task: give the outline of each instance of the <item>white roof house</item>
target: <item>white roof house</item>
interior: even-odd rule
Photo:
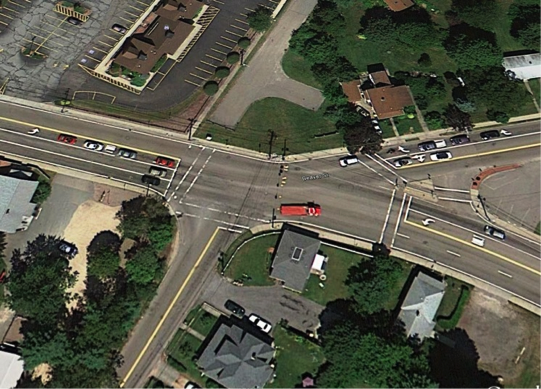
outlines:
[[[527,80],[541,77],[541,53],[535,53],[533,54],[521,55],[506,57],[503,60],[503,65],[509,77],[514,79]]]
[[[24,363],[20,356],[15,354],[3,351],[0,351],[0,388],[15,388],[19,379],[23,373],[24,369]]]

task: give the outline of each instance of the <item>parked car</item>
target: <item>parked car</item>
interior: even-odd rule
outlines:
[[[74,17],[68,17],[67,20],[67,22],[73,25],[75,25],[77,26],[82,24],[83,22],[80,20]]]
[[[123,148],[119,149],[118,155],[123,158],[134,159],[137,157],[137,153],[134,151],[128,149],[124,149]]]
[[[418,144],[418,147],[420,151],[425,151],[432,150],[438,148],[443,148],[447,147],[445,140],[437,140],[433,141],[428,141],[422,142]]]
[[[371,122],[373,127],[378,134],[381,134],[382,132],[381,128],[380,127],[378,119],[372,119]]]
[[[512,132],[509,131],[505,129],[501,129],[503,130],[500,130],[500,134],[503,136],[512,136]]]
[[[63,134],[59,134],[57,138],[58,141],[74,145],[78,139],[74,136]]]
[[[408,157],[403,157],[405,158],[400,158],[393,161],[394,166],[398,168],[409,165],[413,163],[412,159]]]
[[[359,163],[359,158],[353,155],[351,155],[346,157],[340,158],[339,162],[340,166],[344,167],[348,167],[347,166]]]
[[[106,145],[104,151],[108,153],[114,154],[116,152],[117,148],[116,146],[112,145]]]
[[[493,138],[497,138],[500,136],[500,132],[499,132],[496,130],[491,130],[483,132],[480,133],[480,137],[484,140],[489,140]]]
[[[236,315],[242,318],[243,317],[245,313],[245,309],[241,306],[235,302],[231,300],[227,300],[224,305],[226,309],[227,309]]]
[[[251,314],[248,319],[251,322],[265,333],[270,333],[271,329],[272,329],[272,325],[261,318],[257,315],[255,314]]]
[[[74,244],[64,241],[62,241],[59,245],[58,247],[60,251],[66,254],[70,259],[74,257],[78,254],[78,249]]]
[[[166,177],[167,175],[167,171],[164,169],[156,167],[151,167],[149,170],[150,175],[161,177]]]
[[[504,231],[489,225],[485,225],[484,230],[484,232],[488,235],[495,237],[502,240],[505,240],[506,236]]]
[[[452,137],[449,139],[451,144],[453,145],[457,145],[469,143],[470,142],[470,138],[465,134],[460,134],[462,135],[457,135]]]
[[[121,34],[125,34],[127,32],[127,28],[126,28],[123,26],[118,24],[114,24],[111,28],[115,31],[121,33]]]
[[[161,182],[160,178],[156,177],[157,176],[150,175],[144,174],[141,179],[143,183],[148,185],[159,186]]]
[[[426,159],[426,155],[424,154],[418,154],[420,155],[415,155],[411,156],[411,158],[416,160],[421,163],[425,161]]]
[[[100,151],[104,149],[104,145],[101,143],[93,141],[88,140],[84,143],[84,147],[90,150]]]
[[[157,157],[155,161],[155,163],[156,163],[161,166],[165,166],[170,168],[174,168],[175,166],[175,161],[171,159],[163,157]]]
[[[195,383],[189,381],[185,384],[184,389],[200,389],[200,387]]]
[[[442,152],[438,152],[430,154],[430,159],[433,161],[443,160],[450,159],[452,158],[452,154],[448,151],[440,151]]]

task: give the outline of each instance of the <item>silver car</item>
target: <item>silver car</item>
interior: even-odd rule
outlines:
[[[93,141],[88,140],[84,143],[84,147],[87,149],[96,151],[100,151],[104,149],[104,145],[101,143]]]
[[[137,157],[137,153],[134,151],[126,149],[119,149],[118,155],[123,158],[134,159]]]

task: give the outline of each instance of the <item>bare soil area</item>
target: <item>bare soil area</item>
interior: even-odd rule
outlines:
[[[502,384],[508,387],[534,387],[540,383],[540,345],[541,347],[539,317],[496,296],[475,288],[472,292],[469,302],[465,309],[457,327],[464,329],[474,342],[480,357],[478,367],[504,379]]]

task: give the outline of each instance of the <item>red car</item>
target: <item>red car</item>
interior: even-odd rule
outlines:
[[[72,145],[76,143],[77,139],[76,137],[64,134],[60,134],[57,139],[58,141],[70,144],[72,144]]]
[[[174,160],[162,157],[157,157],[155,161],[155,163],[156,163],[161,166],[165,166],[170,168],[174,168],[175,166],[175,162]]]

